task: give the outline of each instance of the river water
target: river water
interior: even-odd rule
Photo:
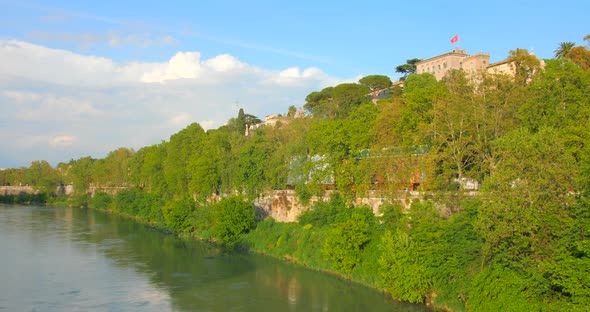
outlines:
[[[58,208],[35,206],[0,205],[0,311],[258,311],[429,311],[423,306],[394,303],[380,292],[268,257],[225,252],[215,246],[201,242],[180,239],[172,235],[167,235],[130,220],[86,209]]]

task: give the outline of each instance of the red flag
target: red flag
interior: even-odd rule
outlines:
[[[459,38],[458,35],[455,35],[451,40],[450,42],[453,44],[457,42],[458,42]]]

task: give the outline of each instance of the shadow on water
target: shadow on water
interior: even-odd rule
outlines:
[[[430,311],[426,306],[392,303],[385,295],[368,288],[340,280],[336,277],[313,271],[269,257],[229,251],[214,245],[192,240],[182,239],[127,219],[90,210],[62,208],[39,208],[30,210],[32,214],[40,214],[53,220],[30,221],[40,235],[48,235],[53,231],[60,232],[60,239],[69,239],[80,252],[95,253],[107,259],[110,264],[123,270],[131,271],[148,280],[153,287],[166,293],[172,310],[177,311]],[[133,302],[135,310],[144,310],[149,307],[151,298],[147,297]],[[65,297],[78,295],[83,289],[67,289],[60,293]],[[115,302],[107,310],[119,310]],[[32,220],[35,216],[27,216]],[[3,305],[0,301],[0,311]]]

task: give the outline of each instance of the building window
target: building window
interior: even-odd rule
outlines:
[[[447,68],[447,63],[445,63],[447,62],[443,63],[443,68],[447,69],[445,68]]]
[[[438,68],[439,72],[441,68],[440,64],[439,63]]]
[[[486,64],[486,60],[484,60],[482,62],[484,66]]]

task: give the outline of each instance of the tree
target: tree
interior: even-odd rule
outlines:
[[[289,106],[288,110],[287,117],[292,118],[294,118],[297,111],[297,108],[295,106],[291,105],[292,106]]]
[[[435,103],[432,134],[433,149],[437,152],[435,157],[439,166],[440,176],[445,177],[441,182],[447,185],[454,179],[461,181],[465,174],[478,164],[475,133],[476,127],[473,123],[475,119],[474,91],[469,79],[463,71],[449,71],[443,80],[448,92]]]
[[[166,158],[167,142],[162,142],[162,143],[149,146],[140,149],[130,161],[130,169],[131,181],[138,187],[147,191],[162,195],[167,193],[167,185],[164,173],[164,163]]]
[[[247,203],[242,197],[231,197],[222,200],[213,206],[215,223],[214,228],[214,236],[219,239],[222,244],[231,247],[237,242],[241,235],[251,230],[255,224],[255,214],[254,205]]]
[[[101,164],[99,170],[103,171],[98,174],[102,176],[101,185],[106,186],[121,186],[129,181],[129,168],[128,163],[135,153],[132,149],[124,148],[122,147],[110,152]]]
[[[170,192],[176,195],[187,195],[189,182],[192,177],[187,169],[192,158],[199,153],[202,148],[202,141],[205,136],[205,132],[199,124],[194,123],[170,137],[170,141],[166,146],[166,157],[164,161],[164,175]]]
[[[554,57],[557,58],[566,58],[571,50],[575,45],[575,43],[573,42],[561,42],[558,47],[554,52]]]
[[[391,80],[389,77],[382,75],[370,75],[364,77],[359,80],[359,83],[367,87],[373,92],[387,88],[389,88],[392,84]]]
[[[494,145],[497,168],[494,173],[486,179],[481,189],[483,198],[486,199],[480,212],[477,223],[479,233],[484,238],[482,268],[488,263],[500,265],[518,270],[525,270],[537,267],[539,261],[545,259],[550,255],[553,242],[564,234],[564,225],[569,223],[568,208],[572,206],[573,196],[568,195],[574,184],[574,177],[576,173],[575,162],[565,150],[563,139],[553,128],[542,128],[535,134],[523,128],[511,132],[496,141]]]
[[[50,194],[55,192],[59,182],[60,182],[60,178],[58,174],[51,166],[46,160],[42,160],[40,161],[33,161],[31,164],[27,173],[27,182],[36,189],[42,193]]]
[[[400,80],[402,80],[402,81],[406,79],[408,75],[416,73],[416,63],[421,61],[423,59],[414,58],[412,59],[408,59],[405,64],[400,65],[396,67],[395,71],[404,75]]]
[[[431,278],[428,274],[424,265],[420,263],[421,258],[414,256],[415,244],[407,233],[401,230],[393,232],[387,231],[382,235],[381,248],[382,254],[379,260],[379,271],[382,282],[385,288],[391,295],[393,299],[417,303],[424,302],[427,294],[432,284]]]
[[[409,76],[405,84],[405,89],[403,97],[404,102],[404,106],[401,110],[401,117],[394,126],[394,133],[401,138],[402,146],[405,148],[422,144],[429,144],[430,142],[426,141],[427,134],[427,130],[433,119],[433,110],[435,102],[444,94],[444,85],[440,82],[436,80],[435,76],[429,73],[423,73]]]
[[[77,160],[72,160],[70,163],[71,168],[68,171],[67,178],[68,176],[69,182],[73,184],[74,190],[75,192],[80,194],[85,193],[88,189],[89,185],[93,182],[93,168],[95,160],[90,157],[83,157]]]
[[[525,86],[531,81],[534,74],[538,72],[541,67],[541,63],[539,59],[533,54],[529,53],[526,49],[518,49],[509,51],[509,60],[514,63],[515,76],[515,80],[518,85]]]
[[[331,229],[323,244],[322,252],[327,259],[333,261],[333,268],[340,272],[350,275],[354,269],[360,262],[360,255],[362,247],[370,240],[369,232],[370,228],[370,224],[367,220],[367,215],[358,210],[363,208],[355,208],[351,216],[345,222],[336,224]]]
[[[570,59],[573,63],[577,65],[584,70],[590,70],[590,51],[585,47],[580,46],[572,48],[568,55],[568,59]]]
[[[186,196],[179,199],[172,200],[166,203],[162,209],[162,213],[166,223],[168,227],[177,232],[189,232],[193,230],[192,225],[192,219],[191,221],[192,214],[195,209],[195,203],[193,199]]]
[[[351,110],[369,99],[370,88],[366,86],[354,83],[345,83],[332,87],[328,87],[319,92],[311,92],[306,98],[307,103],[303,107],[310,112],[316,117],[335,118],[345,118]]]

